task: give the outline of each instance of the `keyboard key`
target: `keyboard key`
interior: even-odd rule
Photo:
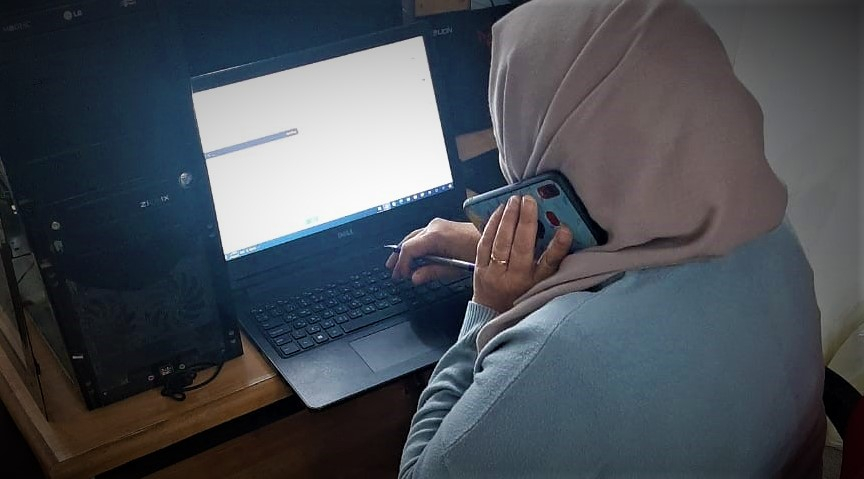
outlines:
[[[275,338],[282,335],[287,333],[291,330],[286,326],[280,326],[280,327],[266,331],[271,338]]]
[[[297,342],[303,349],[307,349],[312,347],[316,344],[315,343],[310,337],[305,337],[297,341]]]
[[[387,298],[389,296],[383,291],[377,291],[374,295],[375,299],[382,300]]]
[[[382,300],[378,300],[380,301],[375,302],[375,307],[379,310],[385,309],[389,307],[391,305],[388,301]]]
[[[300,329],[305,328],[308,324],[306,321],[302,320],[298,320],[293,323],[293,327],[296,329]]]
[[[325,306],[332,308],[338,306],[339,304],[339,302],[335,299],[331,297],[325,301]]]
[[[312,305],[311,297],[311,293],[308,298],[305,297],[298,302],[299,306],[306,308]]]
[[[333,308],[334,313],[338,314],[342,314],[347,312],[348,311],[348,307],[343,305],[339,305]]]
[[[318,312],[324,311],[326,308],[323,304],[317,303],[319,304],[316,304],[310,308],[312,311],[317,313]]]
[[[373,306],[375,305],[367,304],[361,308],[361,311],[365,314],[369,314],[374,313],[377,309]]]
[[[312,314],[312,311],[308,309],[305,308],[298,311],[297,310],[297,315],[302,318],[308,316]]]
[[[339,324],[341,324],[347,322],[349,319],[348,315],[342,314],[335,317],[335,322]]]
[[[393,306],[394,305],[399,303],[403,301],[402,300],[400,297],[396,296],[392,296],[388,298],[389,304],[390,302]]]
[[[273,338],[273,343],[278,347],[292,341],[290,335],[285,334],[287,335],[280,336],[276,338]]]
[[[347,333],[352,332],[364,327],[378,322],[391,317],[395,315],[408,310],[408,306],[404,302],[382,311],[376,311],[372,314],[368,314],[358,318],[352,319],[346,323],[342,324],[343,330]]]
[[[322,318],[319,315],[315,314],[314,315],[308,316],[306,319],[307,322],[310,323],[310,324],[319,322]]]
[[[461,284],[452,284],[448,286],[448,287],[452,292],[457,294],[466,292],[470,289],[467,285]]]
[[[306,336],[307,335],[305,330],[301,329],[297,330],[296,330],[291,333],[291,336],[296,339],[300,339]]]
[[[353,298],[360,298],[364,296],[365,296],[365,291],[361,290],[357,290],[352,293]]]
[[[323,333],[318,333],[312,336],[312,337],[316,343],[323,343],[327,341],[329,339],[327,335]]]
[[[320,315],[323,318],[321,319],[325,319],[333,317],[335,314],[333,310],[325,309],[327,310],[322,311]]]
[[[359,309],[354,309],[348,312],[348,316],[353,319],[359,317],[363,315],[363,312]]]
[[[372,296],[368,296],[361,299],[363,300],[359,301],[364,304],[371,304],[375,302],[377,300]]]
[[[262,328],[266,330],[268,330],[284,325],[284,324],[281,320],[275,319],[272,319],[262,322],[259,323]]]
[[[335,322],[331,319],[326,319],[321,321],[320,326],[321,328],[326,329],[333,328],[331,327],[335,326]]]
[[[285,345],[280,348],[280,351],[285,358],[301,350],[301,347],[296,343],[291,342]]]
[[[348,308],[353,309],[358,309],[362,308],[363,304],[361,302],[357,301],[352,301],[347,304]]]
[[[306,330],[309,334],[313,334],[317,333],[321,331],[321,327],[320,327],[316,325],[311,325],[307,327]]]

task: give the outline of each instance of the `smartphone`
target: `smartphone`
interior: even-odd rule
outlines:
[[[516,195],[522,196],[529,195],[535,199],[538,206],[538,218],[537,239],[535,249],[535,257],[539,257],[548,246],[554,236],[555,228],[565,224],[573,234],[573,242],[569,253],[590,247],[604,244],[607,240],[607,233],[589,216],[585,207],[564,175],[556,171],[550,171],[537,176],[469,198],[463,204],[463,210],[470,221],[482,232],[492,214],[499,205],[505,204],[510,197]]]

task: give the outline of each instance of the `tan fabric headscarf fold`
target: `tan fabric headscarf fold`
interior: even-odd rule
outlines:
[[[609,234],[608,244],[567,256],[556,274],[535,286],[508,310],[485,325],[477,337],[478,348],[482,348],[491,338],[561,294],[588,289],[621,272],[679,263],[719,256],[776,228],[783,221],[787,199],[786,189],[771,170],[764,155],[762,111],[756,101],[736,77],[719,38],[694,8],[675,0],[617,0],[605,2],[578,0],[533,0],[510,13],[494,26],[489,99],[502,170],[509,183],[550,170],[560,170],[570,181],[593,217]]]

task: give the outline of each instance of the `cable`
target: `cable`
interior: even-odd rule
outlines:
[[[165,397],[169,397],[177,401],[182,401],[186,399],[186,392],[195,390],[204,387],[215,379],[221,371],[225,361],[218,363],[200,363],[192,365],[185,369],[169,374],[164,377],[163,388],[160,393]],[[192,385],[199,372],[212,367],[216,367],[214,373],[206,380],[196,385]]]

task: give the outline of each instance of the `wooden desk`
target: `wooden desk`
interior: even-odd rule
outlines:
[[[0,397],[39,461],[45,474],[52,478],[70,478],[91,477],[146,455],[203,431],[273,403],[290,395],[290,389],[252,345],[243,337],[244,355],[227,362],[217,379],[207,386],[188,395],[185,401],[179,402],[163,397],[155,389],[94,411],[87,410],[77,389],[65,375],[40,334],[32,336],[34,353],[42,369],[42,382],[46,398],[46,406],[51,422],[47,421],[16,372],[6,351],[0,349]],[[211,371],[203,371],[204,378]]]

